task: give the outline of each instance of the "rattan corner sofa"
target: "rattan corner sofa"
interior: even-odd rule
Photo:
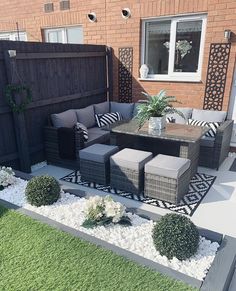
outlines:
[[[52,114],[49,118],[48,125],[44,127],[44,143],[47,162],[50,164],[61,166],[73,169],[79,168],[79,150],[97,143],[104,144],[109,144],[110,140],[110,133],[97,126],[95,118],[95,114],[103,114],[109,112],[120,112],[124,120],[129,120],[133,118],[136,113],[137,104],[131,103],[126,103],[110,102],[106,101],[101,103],[91,105],[81,109],[72,109],[56,114]],[[88,129],[88,141],[84,143],[83,133],[82,131],[74,130],[74,125],[78,122],[84,124]],[[65,141],[67,148],[73,148],[73,152],[66,156],[62,149],[61,142],[62,137]]]
[[[85,108],[79,109],[72,109],[56,114],[52,114],[48,125],[44,129],[44,142],[47,161],[48,163],[73,169],[79,168],[79,151],[84,148],[97,143],[109,144],[110,140],[110,133],[99,128],[96,124],[94,114],[101,114],[109,112],[120,112],[124,120],[129,120],[133,118],[137,111],[137,103],[126,103],[110,102],[106,101],[98,104],[91,105]],[[202,137],[200,144],[200,150],[199,165],[217,170],[229,153],[231,134],[232,136],[233,120],[227,120],[227,112],[223,111],[213,111],[188,108],[177,108],[185,115],[185,119],[175,114],[168,116],[175,120],[176,123],[185,123],[189,118],[209,122],[220,122],[220,126],[218,128],[214,138]],[[83,134],[82,131],[74,131],[74,125],[78,122],[83,124],[88,128],[89,138],[87,142],[84,142]],[[60,140],[62,140],[66,144],[66,148],[73,149],[69,157],[64,156]],[[61,133],[63,131],[63,138],[60,139]]]

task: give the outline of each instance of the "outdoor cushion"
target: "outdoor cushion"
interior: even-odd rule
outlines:
[[[108,131],[101,130],[96,132],[92,130],[96,129],[94,128],[90,128],[92,129],[88,129],[88,140],[89,141],[85,142],[85,147],[87,147],[95,143],[105,143],[109,141],[110,135]],[[99,129],[98,127],[97,129]]]
[[[150,152],[143,151],[131,149],[130,148],[126,148],[124,149],[112,156],[111,155],[110,161],[111,165],[117,165],[120,167],[136,170],[139,170],[143,168],[146,162],[148,162],[152,157],[152,153]]]
[[[126,103],[110,102],[110,112],[119,112],[124,120],[128,120],[132,119],[133,115],[134,103]]]
[[[188,159],[177,157],[159,154],[145,165],[145,173],[147,173],[161,176],[176,179],[182,175],[190,166],[190,160]]]
[[[182,124],[186,124],[188,120],[191,116],[192,112],[192,108],[182,108],[178,107],[180,108],[175,108],[180,111],[184,114],[184,115],[186,119],[185,119],[176,113],[171,114],[167,114],[166,117],[169,118],[175,119],[175,123]]]
[[[77,119],[76,115],[75,110],[71,109],[57,114],[53,114],[51,115],[51,119],[53,126],[57,128],[64,127],[70,128],[74,126],[76,124],[77,120]]]
[[[217,129],[220,125],[222,123],[218,122],[208,122],[196,120],[190,119],[188,120],[188,124],[197,126],[201,126],[205,127],[204,126],[209,128],[209,131],[204,135],[207,137],[215,137],[216,133],[217,133]]]
[[[110,157],[112,155],[117,152],[118,152],[119,149],[118,146],[113,146],[109,145],[99,144],[96,143],[80,151],[80,159],[84,159],[97,162],[101,162],[102,163],[108,161],[108,160]]]
[[[111,113],[99,114],[95,114],[95,116],[98,127],[103,127],[107,125],[112,124],[118,121],[122,120],[122,117],[120,113],[118,112],[113,112]]]
[[[94,105],[94,113],[97,114],[104,114],[110,112],[110,105],[108,101],[106,101],[101,103],[95,104]]]
[[[83,124],[88,128],[94,127],[96,123],[94,115],[94,109],[93,105],[91,105],[89,106],[81,109],[77,109],[76,111],[78,122],[82,123]]]
[[[200,146],[204,146],[213,148],[214,147],[215,139],[215,138],[203,136],[200,140]]]
[[[135,103],[134,105],[132,118],[136,117],[136,116],[138,112],[138,106],[141,104],[139,103]]]
[[[221,122],[221,123],[225,121],[227,112],[223,111],[219,111],[207,110],[193,109],[192,117],[191,117],[192,119],[204,121],[209,122]]]
[[[78,130],[81,130],[83,134],[84,141],[88,141],[88,130],[86,126],[81,123],[77,122],[75,127],[77,131]]]

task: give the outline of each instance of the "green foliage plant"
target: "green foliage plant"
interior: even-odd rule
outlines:
[[[150,95],[144,92],[141,93],[147,97],[147,101],[137,106],[137,115],[134,117],[138,120],[139,124],[139,128],[141,128],[146,121],[150,119],[150,117],[162,117],[166,115],[167,114],[171,114],[176,113],[178,114],[185,119],[185,118],[184,114],[180,111],[178,109],[174,108],[172,103],[181,103],[173,96],[167,96],[165,90],[161,90],[158,94],[154,95]]]
[[[57,180],[53,177],[46,175],[42,175],[44,176],[38,176],[31,179],[28,183],[25,192],[27,200],[30,204],[38,207],[44,205],[50,205],[57,201],[59,199],[60,195],[60,186]]]
[[[155,247],[161,255],[165,256],[169,259],[175,257],[180,260],[185,260],[196,254],[199,244],[199,233],[197,228],[190,219],[182,215],[171,213],[173,214],[167,214],[160,219],[153,228],[153,232],[152,236]]]

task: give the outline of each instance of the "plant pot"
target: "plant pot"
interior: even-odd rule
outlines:
[[[150,117],[149,122],[149,129],[158,130],[164,129],[166,124],[166,117],[164,116],[160,117]]]

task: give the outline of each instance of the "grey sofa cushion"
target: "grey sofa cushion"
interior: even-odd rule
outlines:
[[[103,163],[109,160],[110,156],[119,151],[119,147],[117,146],[108,145],[100,144],[94,144],[80,151],[80,159],[82,159]]]
[[[87,147],[94,144],[95,143],[104,143],[108,142],[110,137],[110,133],[107,131],[101,130],[101,129],[97,127],[93,127],[93,128],[88,129],[88,140],[89,141],[85,142],[85,147]]]
[[[210,147],[212,148],[214,147],[215,139],[216,138],[203,136],[200,140],[200,146]]]
[[[51,115],[51,119],[53,126],[57,128],[64,127],[70,128],[74,126],[77,122],[77,118],[76,115],[75,110],[71,109],[57,114],[53,114]]]
[[[120,167],[136,170],[137,171],[143,169],[145,163],[152,159],[152,153],[150,152],[143,151],[131,149],[129,148],[125,148],[111,157],[110,160],[111,165],[116,165]]]
[[[132,118],[133,118],[137,115],[138,111],[138,106],[141,104],[139,103],[135,103],[134,106],[133,110],[133,114]]]
[[[133,115],[134,103],[126,103],[110,102],[110,112],[119,112],[122,116],[124,120],[128,120],[132,119]]]
[[[145,173],[147,173],[161,176],[176,179],[180,177],[190,166],[190,160],[188,159],[177,157],[159,154],[149,162],[145,165]]]
[[[193,109],[192,117],[190,118],[197,120],[209,122],[221,122],[221,123],[225,121],[226,117],[226,112],[224,111],[219,111],[207,110]]]
[[[77,116],[78,122],[79,122],[83,124],[88,128],[94,127],[96,123],[94,113],[94,109],[93,105],[90,105],[90,106],[80,109],[75,110]]]
[[[110,112],[110,104],[107,100],[106,102],[98,103],[99,104],[94,104],[94,113],[97,114],[104,114]]]
[[[178,107],[180,108],[175,108],[177,109],[183,113],[186,119],[185,119],[176,113],[172,114],[167,114],[166,116],[167,118],[171,118],[175,119],[175,123],[182,124],[186,124],[189,118],[191,118],[192,113],[193,109],[191,108],[184,108]]]

